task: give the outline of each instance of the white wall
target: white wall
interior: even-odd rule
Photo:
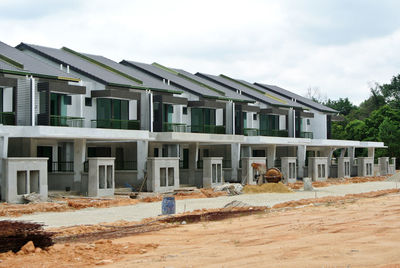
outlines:
[[[3,112],[12,112],[13,96],[13,88],[3,88]]]
[[[326,139],[327,137],[327,118],[326,114],[323,113],[315,110],[311,110],[312,113],[314,113],[314,118],[310,118],[311,124],[310,129],[313,133],[313,137],[316,139]]]

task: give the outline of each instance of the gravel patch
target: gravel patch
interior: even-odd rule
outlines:
[[[215,198],[196,199],[176,200],[176,212],[179,213],[201,209],[222,208],[227,204],[235,200],[246,203],[252,206],[272,206],[279,203],[308,198],[331,196],[342,196],[353,193],[355,194],[373,191],[397,188],[397,182],[389,181],[382,181],[378,182],[371,182],[355,184],[336,185],[322,188],[315,188],[314,191],[299,191],[292,193],[271,193],[249,194],[244,194],[236,196],[223,196]],[[143,219],[156,216],[161,213],[161,202],[156,202],[152,203],[141,203],[134,205],[105,208],[91,208],[74,211],[38,213],[26,215],[16,218],[4,217],[0,217],[0,221],[8,219],[41,222],[48,226],[47,228],[52,227],[71,226],[85,224],[97,224],[103,222],[112,222],[120,220],[133,221],[139,221]]]

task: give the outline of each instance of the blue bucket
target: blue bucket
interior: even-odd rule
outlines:
[[[176,210],[175,203],[175,197],[164,197],[162,201],[162,215],[164,215],[175,214]]]

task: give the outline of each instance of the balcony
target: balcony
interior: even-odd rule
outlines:
[[[140,121],[138,120],[128,120],[108,119],[102,119],[98,120],[91,120],[91,127],[94,128],[102,128],[115,129],[136,130],[140,130]]]
[[[311,132],[300,132],[300,136],[298,137],[302,138],[306,138],[313,139],[313,133]]]
[[[246,136],[259,136],[259,130],[255,128],[244,128],[243,130],[243,134]]]
[[[261,136],[265,136],[282,137],[288,137],[288,131],[286,130],[260,130],[260,134]]]
[[[194,133],[202,133],[219,134],[225,134],[225,126],[207,125],[192,125],[191,128],[191,132]]]
[[[65,161],[63,162],[60,161],[56,162],[52,162],[51,171],[52,172],[73,172],[74,170],[74,162],[72,161]]]
[[[0,124],[7,125],[15,125],[15,113],[13,112],[0,112]]]
[[[191,132],[190,130],[190,126],[186,125],[187,124],[177,123],[163,123],[163,132]]]
[[[82,128],[84,123],[84,118],[78,117],[59,116],[54,115],[50,115],[50,125],[53,126],[75,127]]]

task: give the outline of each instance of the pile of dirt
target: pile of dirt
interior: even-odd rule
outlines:
[[[16,252],[20,250],[23,246],[30,242],[30,244],[34,243],[37,247],[44,248],[51,246],[53,243],[52,239],[53,233],[43,230],[43,224],[26,222],[18,221],[0,221],[0,252],[6,252],[11,251]]]
[[[370,192],[357,194],[348,194],[344,196],[330,196],[319,198],[302,199],[300,200],[290,201],[282,203],[277,204],[272,207],[274,209],[279,209],[291,207],[297,207],[304,206],[312,204],[325,203],[333,203],[341,201],[351,200],[363,198],[372,198],[394,193],[399,193],[400,189],[389,189],[387,190],[374,191]]]
[[[208,198],[212,198],[222,196],[227,196],[227,192],[221,191],[214,191],[213,189],[203,188],[199,190]]]
[[[143,254],[158,247],[158,244],[140,244],[127,242],[123,243],[114,243],[110,240],[100,240],[91,244],[57,244],[45,250],[26,251],[21,251],[15,254],[11,252],[0,254],[0,267],[19,267],[23,263],[28,267],[76,267],[111,264],[117,261],[121,260],[121,256],[131,254]],[[19,258],[15,258],[17,254]]]
[[[243,192],[247,194],[260,193],[292,193],[293,191],[288,187],[280,182],[278,183],[267,183],[260,185],[248,185],[244,186],[243,191]]]
[[[362,177],[340,178],[330,178],[325,181],[316,181],[312,182],[312,186],[317,188],[321,187],[325,187],[333,185],[349,184],[356,183],[374,182],[377,181],[385,181],[387,178],[387,176],[376,176],[374,177]],[[299,181],[297,182],[288,184],[288,187],[295,190],[302,189],[303,187],[303,182]]]
[[[18,217],[24,214],[30,214],[38,212],[57,212],[66,211],[72,209],[65,203],[59,203],[43,202],[45,203],[27,204],[16,204],[0,203],[0,216],[13,217]]]
[[[77,209],[82,209],[91,207],[98,208],[102,208],[116,206],[122,206],[133,205],[139,203],[139,201],[134,199],[128,198],[120,198],[100,199],[82,198],[79,198],[75,199],[71,199],[67,200],[67,205],[72,208]]]

